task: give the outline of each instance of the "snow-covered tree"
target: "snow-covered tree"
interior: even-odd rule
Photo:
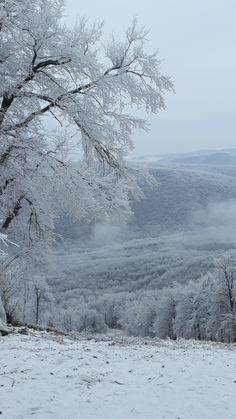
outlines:
[[[14,313],[15,305],[13,305],[11,299],[15,292],[15,287],[17,280],[11,275],[7,276],[7,272],[3,273],[6,275],[2,275],[2,271],[0,274],[0,335],[10,333],[11,329],[7,325],[7,318],[6,311],[4,305],[6,306],[9,311],[8,314],[13,317]],[[8,246],[8,243],[12,243],[6,238],[8,237],[4,234],[0,233],[0,241],[4,246]],[[7,254],[4,250],[0,249],[0,263],[6,258]],[[3,298],[3,303],[2,301]]]
[[[208,324],[208,333],[213,335],[213,337],[217,340],[232,342],[236,341],[236,266],[234,257],[222,257],[217,263],[215,274],[215,284],[214,291],[212,294],[211,301],[210,316]]]
[[[149,294],[145,294],[144,296],[140,296],[139,298],[132,301],[127,301],[123,311],[120,315],[119,323],[127,334],[135,336],[153,336],[153,323],[155,318],[156,312],[156,299]]]
[[[181,337],[188,338],[192,338],[199,339],[200,337],[199,326],[199,322],[197,316],[197,305],[196,303],[197,297],[194,289],[190,289],[189,286],[181,296],[181,299],[177,307],[176,313],[175,328],[176,335]]]
[[[53,302],[53,297],[51,293],[47,283],[46,284],[45,278],[39,277],[41,276],[36,276],[33,280],[33,291],[34,309],[33,307],[35,318],[35,324],[38,325],[40,321],[42,312],[43,310],[47,309],[47,305],[48,305]]]
[[[157,303],[156,318],[153,325],[153,330],[155,335],[161,338],[168,338],[175,339],[176,337],[175,333],[174,328],[176,313],[176,291],[172,289],[167,289],[163,291]]]
[[[144,107],[147,112],[156,113],[165,107],[164,94],[173,88],[170,78],[161,75],[157,55],[145,52],[146,31],[138,28],[135,19],[125,34],[123,42],[113,39],[104,47],[102,40],[102,25],[96,23],[90,25],[83,19],[73,28],[66,28],[62,22],[63,2],[58,0],[0,0],[0,189],[0,203],[2,223],[2,233],[6,233],[24,248],[41,243],[43,251],[52,237],[56,207],[62,204],[62,199],[55,202],[56,188],[64,191],[63,205],[69,204],[67,210],[79,217],[89,219],[103,212],[109,216],[113,211],[127,213],[129,192],[137,185],[124,164],[124,156],[132,146],[131,135],[136,128],[147,129],[145,121],[129,113],[130,106]],[[68,152],[72,140],[80,145],[83,155],[83,163],[77,168],[68,163]],[[100,165],[111,169],[101,171]],[[49,130],[54,119],[56,126]]]
[[[19,290],[22,285],[22,276],[20,271],[17,265],[13,266],[8,269],[4,270],[0,273],[0,297],[2,301],[4,308],[6,312],[6,316],[9,323],[13,323],[17,320],[19,320],[19,316],[18,314],[21,310],[21,306],[19,303],[18,294],[19,296]]]

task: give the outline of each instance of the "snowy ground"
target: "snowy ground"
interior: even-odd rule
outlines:
[[[176,343],[114,337],[98,340],[81,338],[77,341],[43,332],[30,332],[30,335],[14,334],[0,338],[0,409],[2,417],[7,419],[20,418],[25,419],[29,418],[42,419],[52,418],[59,419],[127,419],[131,418],[142,419],[232,419],[236,417],[236,346],[201,344],[194,342],[180,342]]]

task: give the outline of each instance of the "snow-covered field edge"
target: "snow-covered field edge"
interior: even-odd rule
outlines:
[[[22,328],[7,336],[0,338],[0,354],[1,358],[0,377],[0,411],[3,418],[11,419],[18,418],[93,419],[127,419],[131,418],[144,419],[164,418],[169,419],[214,419],[218,418],[234,419],[236,409],[236,346],[209,342],[201,342],[180,340],[176,342],[167,340],[128,337],[113,331],[106,335],[81,334],[74,336]]]

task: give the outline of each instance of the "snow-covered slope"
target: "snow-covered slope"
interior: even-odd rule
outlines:
[[[0,378],[0,409],[2,417],[8,419],[27,419],[32,417],[36,419],[147,419],[214,419],[218,418],[231,419],[235,418],[236,404],[235,392],[236,386],[236,346],[201,344],[192,341],[184,342],[154,341],[112,336],[98,339],[84,339],[75,340],[43,332],[30,332],[29,335],[14,334],[0,338],[1,367]]]

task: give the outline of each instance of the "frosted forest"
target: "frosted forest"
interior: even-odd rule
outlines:
[[[166,96],[174,93],[174,83],[171,77],[162,73],[162,57],[148,46],[148,32],[134,19],[121,38],[111,37],[108,42],[103,40],[103,24],[83,18],[72,27],[66,26],[63,19],[64,5],[60,0],[0,0],[0,191],[1,247],[0,294],[9,324],[34,326],[67,332],[86,332],[107,333],[110,329],[120,330],[127,335],[176,340],[180,338],[226,342],[236,342],[236,261],[235,257],[236,163],[236,150],[211,151],[130,158],[129,153],[134,146],[135,133],[148,131],[149,125],[143,117],[143,113],[157,115],[166,109]]]

